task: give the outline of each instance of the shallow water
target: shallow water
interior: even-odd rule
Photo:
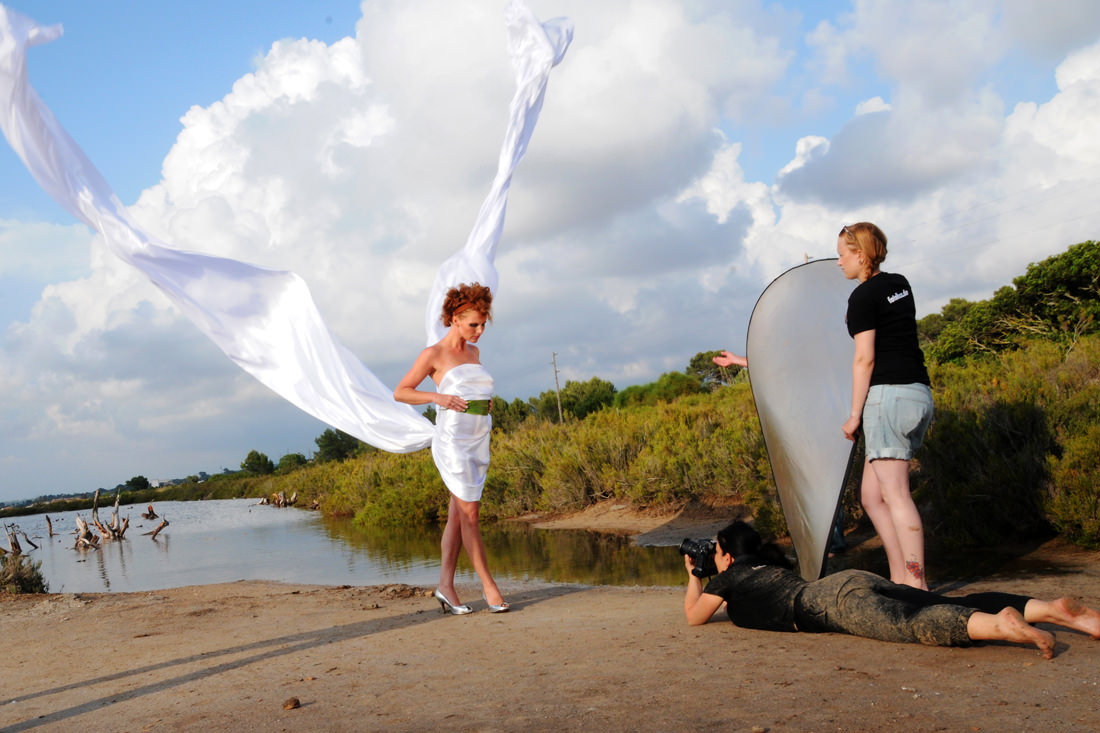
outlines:
[[[27,533],[39,548],[27,554],[40,565],[51,592],[140,591],[247,579],[330,585],[367,585],[397,583],[432,586],[438,581],[440,527],[418,527],[399,530],[363,530],[347,519],[324,518],[315,512],[259,506],[252,498],[222,501],[160,502],[153,508],[171,524],[154,540],[147,536],[161,521],[141,519],[145,506],[120,506],[119,516],[132,522],[123,541],[102,543],[101,550],[73,550],[76,514],[89,520],[90,511],[49,514],[55,534],[50,538],[44,514],[4,519]],[[677,586],[683,582],[683,561],[673,547],[637,547],[626,537],[584,531],[538,530],[509,523],[482,526],[492,572],[501,584],[519,581],[562,582],[601,585]],[[463,557],[459,567],[458,581],[465,584],[477,580]],[[99,511],[101,522],[109,522],[112,510],[109,506]]]

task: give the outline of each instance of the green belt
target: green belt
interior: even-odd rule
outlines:
[[[476,400],[467,400],[466,414],[483,415],[489,415],[490,399],[478,399]]]

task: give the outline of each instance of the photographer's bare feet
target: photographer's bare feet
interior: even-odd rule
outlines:
[[[1068,597],[1063,597],[1051,602],[1051,622],[1088,634],[1091,638],[1100,640],[1100,612],[1085,605],[1077,599]]]
[[[1016,609],[1009,607],[995,614],[995,627],[999,635],[994,637],[1004,641],[1034,644],[1045,659],[1052,659],[1055,639],[1054,635],[1030,625]]]

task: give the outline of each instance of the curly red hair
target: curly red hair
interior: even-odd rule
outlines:
[[[451,326],[454,317],[466,310],[474,309],[483,314],[490,322],[492,318],[491,311],[492,294],[489,288],[476,282],[469,284],[462,284],[449,290],[446,295],[443,305],[441,318],[444,326]]]

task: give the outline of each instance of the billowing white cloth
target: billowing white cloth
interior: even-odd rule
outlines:
[[[171,249],[142,230],[130,217],[103,178],[42,102],[27,80],[26,48],[59,38],[61,26],[40,27],[32,20],[0,5],[0,126],[11,145],[43,188],[74,216],[100,232],[112,252],[141,271],[241,368],[306,412],[385,451],[410,452],[430,445],[435,427],[414,409],[393,400],[392,392],[329,332],[303,280],[292,272],[268,270],[234,260]],[[517,0],[506,11],[510,54],[519,86],[513,99],[497,176],[465,247],[441,267],[428,308],[438,316],[446,289],[475,279],[495,289],[497,282],[493,259],[502,227],[509,179],[524,152],[537,119],[551,67],[561,60],[572,38],[572,25],[564,18],[542,24]],[[442,334],[429,325],[429,343],[437,342]]]
[[[491,416],[441,409],[437,412],[435,434],[431,448],[434,461],[444,482],[452,494],[465,501],[479,501],[483,490],[490,458]],[[439,385],[439,392],[458,395],[466,400],[478,400],[491,399],[493,391],[493,379],[482,364],[459,364],[445,373]]]
[[[447,329],[442,324],[440,316],[446,292],[456,284],[478,282],[497,294],[498,275],[494,265],[496,246],[501,236],[509,187],[514,170],[525,152],[543,103],[546,85],[550,69],[561,61],[572,39],[573,27],[570,21],[559,18],[540,25],[529,9],[514,0],[506,10],[510,53],[517,85],[517,89],[510,108],[509,121],[498,162],[498,169],[489,193],[482,205],[474,226],[463,248],[444,263],[438,271],[426,309],[425,322],[428,346],[441,340]]]

